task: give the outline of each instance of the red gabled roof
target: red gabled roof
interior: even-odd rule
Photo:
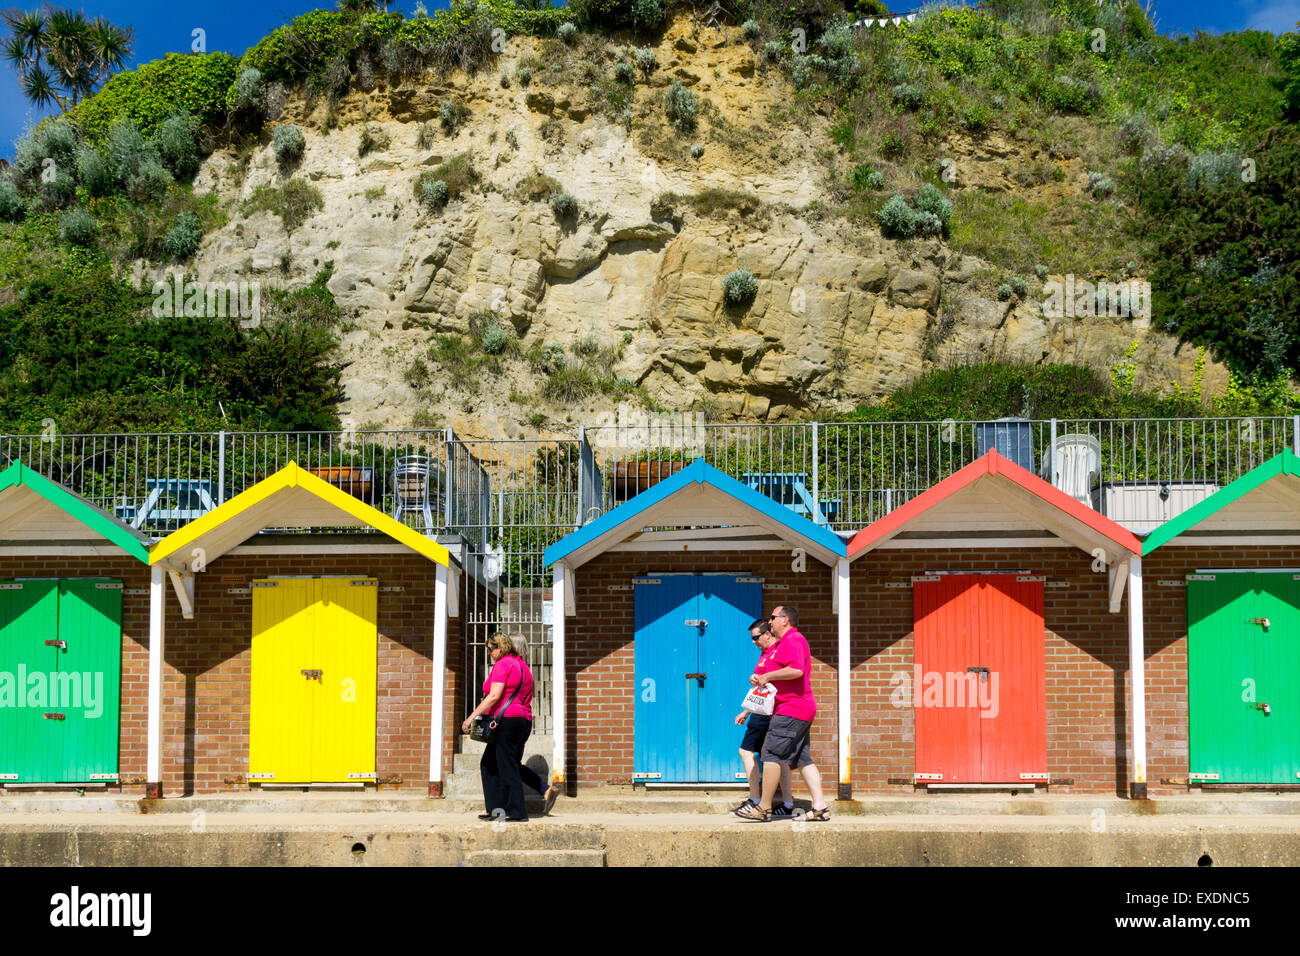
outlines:
[[[995,451],[990,451],[983,456],[908,502],[859,531],[850,541],[847,548],[849,560],[853,559],[875,544],[899,532],[905,525],[964,488],[985,476],[1000,476],[1039,498],[1046,504],[1058,509],[1071,519],[1101,535],[1121,549],[1141,555],[1141,542],[1133,533],[1081,503]]]

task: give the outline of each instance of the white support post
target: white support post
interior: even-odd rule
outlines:
[[[431,688],[431,707],[429,796],[442,797],[443,773],[443,744],[446,727],[445,706],[445,678],[448,607],[448,590],[449,568],[439,563],[435,567],[434,623]]]
[[[852,738],[851,717],[850,596],[850,566],[847,559],[839,559],[836,564],[835,599],[838,629],[837,678],[837,723],[839,779],[837,793],[839,799],[851,799],[852,792],[851,771],[851,744]]]
[[[151,569],[150,594],[149,660],[148,687],[146,797],[155,799],[162,798],[161,746],[162,726],[162,693],[165,628],[166,582],[162,565],[154,565]]]
[[[1147,769],[1144,656],[1142,570],[1141,557],[1135,555],[1130,559],[1128,572],[1129,588],[1130,683],[1132,731],[1132,759],[1130,796],[1134,798],[1145,798],[1147,790],[1146,773]]]
[[[565,593],[570,585],[566,567],[563,562],[556,562],[553,572],[552,616],[552,700],[551,705],[553,734],[552,783],[562,785],[565,780],[566,728],[565,724],[566,662],[565,658],[566,598]]]

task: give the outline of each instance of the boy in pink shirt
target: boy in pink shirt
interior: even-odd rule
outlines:
[[[798,615],[793,607],[778,606],[770,619],[772,632],[778,639],[769,663],[773,670],[752,675],[749,682],[756,687],[772,682],[777,690],[776,702],[761,756],[764,766],[761,804],[736,811],[738,816],[761,822],[770,820],[772,803],[782,766],[800,770],[812,796],[812,812],[803,819],[815,821],[830,820],[829,809],[823,797],[820,774],[811,756],[809,741],[811,726],[816,714],[816,704],[811,685],[811,654],[806,640],[797,629]]]

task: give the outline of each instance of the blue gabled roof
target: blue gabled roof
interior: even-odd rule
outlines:
[[[597,540],[693,484],[707,484],[733,498],[739,503],[786,527],[794,534],[840,557],[847,557],[846,545],[834,532],[815,523],[708,464],[700,457],[688,466],[553,544],[545,550],[543,557],[544,565],[549,566]]]

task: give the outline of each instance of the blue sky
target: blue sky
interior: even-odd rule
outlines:
[[[79,3],[69,0],[61,4],[82,10],[89,16],[103,15],[116,24],[136,29],[132,66],[170,53],[190,51],[195,28],[205,30],[207,51],[224,50],[237,55],[277,26],[306,10],[331,6],[328,0],[219,0],[215,2],[144,0],[108,0]],[[1220,33],[1250,28],[1278,32],[1292,30],[1300,19],[1300,0],[1154,0],[1159,28],[1166,34],[1189,33],[1199,29]],[[0,63],[0,155],[12,158],[14,140],[31,124],[45,115],[34,111],[21,96],[13,70]],[[0,4],[32,10],[40,5],[36,0],[0,0]],[[919,2],[908,3],[886,0],[893,11],[921,6]],[[391,6],[410,14],[416,0],[403,0]],[[430,11],[447,6],[445,0],[425,0]]]

